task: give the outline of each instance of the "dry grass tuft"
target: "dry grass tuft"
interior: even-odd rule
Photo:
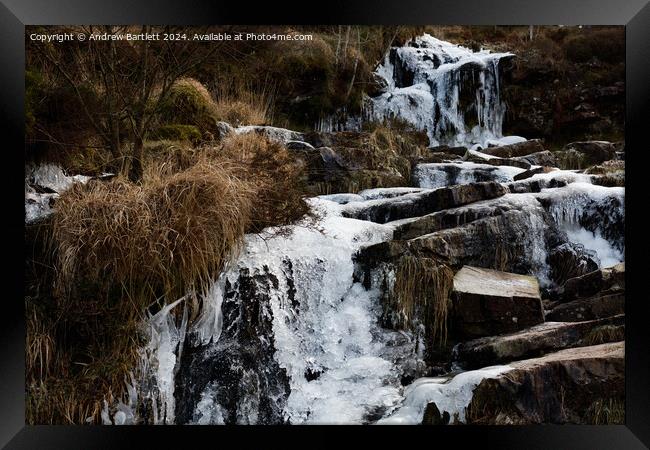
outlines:
[[[149,169],[142,185],[136,185],[120,179],[106,183],[89,183],[85,186],[77,185],[65,193],[58,202],[53,227],[53,236],[58,248],[60,281],[66,285],[73,285],[75,279],[86,278],[130,286],[162,286],[166,292],[184,290],[218,272],[242,239],[245,228],[252,215],[252,200],[255,193],[254,186],[237,175],[238,166],[232,163],[218,162],[203,157],[191,167],[171,175],[166,174],[167,167],[164,163]]]
[[[588,334],[582,339],[582,344],[590,346],[603,344],[605,343],[621,341],[625,339],[625,328],[621,325],[603,325],[590,330]]]
[[[428,338],[433,345],[445,346],[447,337],[447,318],[449,313],[451,292],[453,285],[453,271],[447,266],[429,258],[409,256],[403,256],[397,264],[393,297],[395,304],[393,308],[399,312],[403,327],[409,327],[413,318],[420,312],[424,318],[424,325],[428,332]]]
[[[625,423],[625,405],[624,400],[612,399],[605,400],[597,400],[591,404],[587,411],[587,423],[590,424],[600,425],[623,424]]]

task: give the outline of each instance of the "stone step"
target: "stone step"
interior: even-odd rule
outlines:
[[[622,340],[623,339],[625,315],[618,315],[610,318],[590,321],[568,323],[564,322],[546,322],[514,333],[498,336],[492,336],[481,338],[458,344],[455,350],[455,360],[461,364],[464,369],[473,369],[534,357],[572,347],[584,346]]]
[[[454,329],[463,336],[470,337],[478,337],[506,333],[522,329],[543,322],[544,318],[538,280],[533,277],[469,266],[465,266],[454,275],[452,296],[454,323]]]

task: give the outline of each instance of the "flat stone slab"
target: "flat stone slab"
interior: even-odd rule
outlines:
[[[453,304],[455,327],[460,334],[466,337],[478,337],[494,335],[517,331],[544,321],[544,316],[538,282],[535,277],[504,272],[476,267],[465,266],[454,276],[453,291]]]
[[[595,333],[600,329],[610,329],[614,328],[622,330],[624,326],[624,314],[607,319],[579,322],[547,322],[513,333],[505,335],[480,338],[462,343],[457,346],[455,352],[457,361],[461,363],[464,368],[471,369],[506,363],[512,361],[537,357],[552,352],[568,348],[590,345],[589,333]],[[620,335],[616,334],[608,335],[603,333],[602,342],[619,340]]]

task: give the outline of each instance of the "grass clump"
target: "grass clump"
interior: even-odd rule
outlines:
[[[625,328],[621,325],[618,326],[614,325],[603,325],[590,330],[588,334],[582,339],[582,344],[590,346],[603,344],[605,343],[621,341],[625,339]]]
[[[414,318],[419,314],[424,318],[423,322],[427,331],[428,341],[435,345],[445,346],[447,338],[447,319],[451,304],[450,300],[454,274],[451,268],[432,259],[412,256],[403,256],[397,263],[395,275],[395,282],[393,290],[393,309],[398,312],[402,327],[410,327]]]
[[[587,423],[597,425],[625,424],[625,402],[622,400],[611,398],[612,399],[598,400],[591,404],[587,411]]]

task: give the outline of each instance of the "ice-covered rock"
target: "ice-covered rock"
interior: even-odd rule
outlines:
[[[461,184],[467,184],[480,182],[493,181],[503,183],[513,181],[513,178],[524,171],[524,169],[515,167],[505,166],[495,166],[487,164],[479,164],[471,162],[462,162],[458,163],[440,163],[418,164],[413,173],[414,182],[419,186],[425,188],[434,188],[444,187]]]

